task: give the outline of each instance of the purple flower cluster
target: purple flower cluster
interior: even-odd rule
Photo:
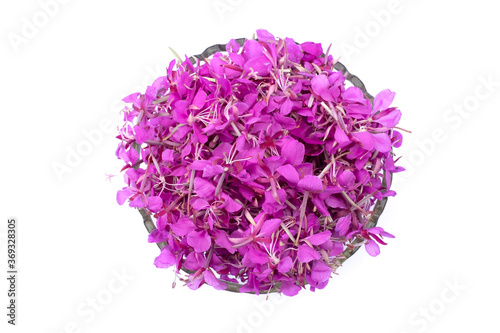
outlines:
[[[155,218],[157,228],[149,236],[149,242],[166,243],[154,264],[162,268],[174,266],[178,272],[182,269],[192,272],[183,279],[192,290],[205,283],[217,289],[227,289],[225,281],[242,284],[240,292],[261,292],[270,289],[278,283],[283,294],[293,296],[308,284],[312,290],[325,288],[345,249],[364,244],[369,255],[377,256],[384,237],[395,237],[378,227],[367,227],[376,201],[396,194],[390,188],[391,174],[403,170],[395,165],[392,148],[401,146],[402,135],[394,129],[402,115],[398,109],[390,106],[395,94],[388,90],[381,91],[371,102],[358,87],[348,85],[342,72],[334,69],[335,61],[318,43],[308,42],[299,44],[290,38],[276,38],[266,30],[257,30],[257,40],[246,40],[242,47],[233,39],[226,46],[226,52],[219,52],[204,61],[171,61],[165,76],[157,78],[144,94],[137,93],[127,96],[123,101],[132,105],[124,110],[125,125],[120,129],[117,157],[126,163],[123,169],[126,186],[116,194],[118,203],[146,210]]]

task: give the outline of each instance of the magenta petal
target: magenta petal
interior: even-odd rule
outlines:
[[[363,148],[369,151],[373,150],[374,148],[374,139],[373,134],[370,133],[365,131],[360,131],[362,132],[358,132],[352,133],[354,137],[361,141],[361,144]]]
[[[293,265],[293,261],[290,257],[286,257],[282,259],[281,259],[278,265],[278,271],[283,274],[287,273],[292,267]]]
[[[329,280],[319,283],[315,281],[311,278],[311,274],[307,274],[306,276],[306,280],[310,285],[310,290],[314,292],[317,289],[324,289],[328,284]]]
[[[118,191],[117,194],[117,201],[119,205],[123,205],[123,204],[134,192],[131,190],[127,188],[125,188],[123,189]]]
[[[391,141],[393,144],[393,145],[395,148],[399,148],[402,144],[403,141],[403,137],[401,133],[397,131],[393,131],[393,135],[391,139]]]
[[[291,112],[293,107],[293,102],[289,99],[291,98],[286,98],[285,102],[281,105],[280,110],[280,111],[283,116],[287,116]]]
[[[377,112],[378,111],[387,109],[393,101],[395,96],[395,92],[391,92],[389,89],[385,89],[377,94],[374,100],[373,108],[373,112]]]
[[[269,74],[272,67],[272,65],[270,61],[266,56],[263,55],[256,58],[253,58],[246,62],[244,66],[244,69],[249,72],[250,71],[256,72],[258,76],[265,76]]]
[[[344,201],[340,198],[336,197],[335,195],[331,195],[325,199],[325,202],[329,207],[334,208],[338,208],[343,209],[347,208]]]
[[[311,269],[311,278],[315,281],[319,283],[327,281],[330,277],[331,273],[331,271],[330,267],[321,261],[317,260],[313,262]]]
[[[341,186],[345,188],[350,188],[355,185],[356,178],[354,174],[354,173],[349,170],[347,170],[345,171],[337,177],[340,186]]]
[[[242,205],[233,200],[230,196],[225,193],[223,193],[222,196],[225,202],[224,204],[220,206],[220,208],[224,208],[228,213],[234,213],[238,211],[242,208]]]
[[[257,37],[259,41],[270,42],[274,42],[275,40],[275,39],[274,35],[273,35],[266,30],[264,29],[258,29],[256,32]]]
[[[311,86],[313,91],[316,95],[320,95],[324,92],[327,91],[330,85],[328,78],[324,75],[316,75],[311,81]]]
[[[201,254],[197,252],[190,252],[186,257],[184,261],[183,262],[183,267],[189,270],[195,271],[201,268],[203,268],[206,263],[206,261],[205,257]]]
[[[332,256],[337,256],[343,253],[344,251],[344,246],[342,242],[333,242],[332,247],[329,252],[329,255]]]
[[[336,224],[335,229],[339,234],[341,236],[345,236],[347,233],[351,224],[351,214],[349,214],[345,216],[340,218],[339,219]]]
[[[166,162],[174,162],[174,150],[168,149],[166,149],[162,154],[162,160]]]
[[[299,62],[303,56],[302,48],[298,45],[296,44],[294,40],[290,38],[286,38],[285,40],[288,53],[288,59],[293,62]]]
[[[369,255],[374,257],[380,254],[380,248],[378,244],[374,241],[372,240],[368,240],[365,244],[365,248],[366,250]]]
[[[148,242],[151,243],[159,243],[164,242],[167,240],[168,236],[169,233],[165,230],[153,229],[149,235],[148,238]]]
[[[331,236],[331,232],[327,230],[307,237],[306,239],[312,244],[315,245],[320,245],[324,243],[328,240],[329,240]]]
[[[215,186],[210,182],[200,177],[196,177],[194,180],[194,188],[198,196],[204,199],[210,200],[212,199],[215,192]]]
[[[313,249],[308,245],[307,244],[303,244],[298,247],[298,250],[297,257],[300,262],[304,263],[319,259],[321,257],[320,253]]]
[[[379,117],[374,117],[374,121],[386,127],[392,128],[398,124],[400,120],[402,115],[400,110],[396,109],[390,110],[389,108],[389,110],[382,112]]]
[[[336,127],[334,135],[335,141],[339,144],[339,148],[343,148],[350,144],[351,142],[348,137],[345,133],[340,127]]]
[[[180,123],[186,124],[187,122],[188,116],[188,112],[187,108],[188,106],[188,102],[183,100],[180,100],[175,103],[175,106],[172,111],[172,117],[175,122]]]
[[[374,144],[374,148],[379,151],[383,153],[388,152],[391,150],[391,141],[389,137],[386,133],[379,133],[377,134],[373,134]]]
[[[206,283],[211,286],[215,288],[217,290],[223,290],[227,289],[227,285],[216,278],[212,271],[209,269],[207,269],[204,273],[204,278]]]
[[[177,222],[177,223],[171,225],[172,230],[179,236],[185,236],[195,229],[195,227],[193,223],[189,218],[185,217],[181,217]]]
[[[242,260],[242,264],[247,267],[253,267],[257,264],[267,264],[269,259],[269,256],[265,253],[261,251],[257,250],[252,247],[246,252]]]
[[[265,221],[259,233],[259,235],[261,235],[265,237],[270,237],[279,227],[282,221],[280,220],[282,219],[271,219]]]
[[[301,289],[302,288],[295,283],[296,282],[288,281],[284,281],[281,283],[281,287],[280,292],[284,294],[286,296],[294,296],[298,294]]]
[[[271,157],[265,158],[263,161],[268,168],[269,168],[270,172],[274,174],[278,167],[282,166],[284,164],[285,160],[285,158],[281,156],[273,156]]]
[[[196,199],[198,200],[193,201],[192,206],[194,210],[198,211],[204,209],[206,209],[211,206],[209,204],[206,200],[200,199]]]
[[[189,288],[192,290],[196,290],[200,288],[204,281],[204,276],[201,274],[199,275],[191,281],[187,283],[188,288]],[[195,275],[191,273],[190,278],[191,278]]]
[[[323,184],[321,180],[318,176],[309,175],[305,175],[303,179],[300,180],[297,186],[300,189],[311,192],[316,193],[323,191]]]
[[[209,250],[211,245],[211,239],[207,231],[203,230],[198,232],[193,230],[187,236],[187,243],[191,246],[193,247],[196,252],[203,252]]]
[[[139,195],[129,203],[130,208],[131,207],[138,208],[142,208],[146,207],[146,205],[143,200],[142,197],[142,195]]]
[[[247,60],[258,57],[262,55],[263,55],[263,51],[264,49],[262,45],[257,41],[252,39],[250,39],[245,42],[243,55],[246,61]]]
[[[150,196],[152,197],[148,197],[147,202],[148,200],[148,207],[150,211],[155,213],[161,210],[163,206],[163,200],[158,196]]]
[[[288,164],[282,166],[277,169],[277,172],[284,177],[288,181],[292,184],[294,185],[298,183],[299,181],[299,175],[296,169],[292,165]]]
[[[158,268],[166,268],[170,267],[175,264],[176,264],[176,258],[167,247],[163,247],[159,256],[156,257],[154,261],[154,265]]]
[[[323,49],[321,43],[307,42],[305,42],[301,44],[300,45],[304,51],[317,57],[321,56],[323,53]]]
[[[385,237],[394,238],[395,238],[395,236],[385,231],[384,230],[382,227],[372,227],[367,230],[369,234],[381,235]]]
[[[281,204],[277,202],[271,191],[266,191],[265,194],[265,199],[262,208],[266,213],[273,214],[280,210],[281,208],[282,210],[285,205],[286,195],[286,191],[283,189],[278,189],[277,191],[278,197],[280,200]]]
[[[153,133],[150,128],[147,130],[142,127],[138,126],[134,126],[135,138],[138,144],[142,144],[143,143],[147,140],[149,140],[153,138]]]
[[[203,90],[198,90],[198,91],[195,97],[194,98],[192,105],[196,107],[196,109],[202,109],[205,103],[207,95],[206,94]]]
[[[229,239],[227,235],[224,231],[218,230],[214,230],[215,237],[215,242],[217,245],[222,247],[232,254],[233,254],[237,251],[234,247],[233,249],[233,244]]]
[[[132,103],[135,107],[140,108],[140,101],[139,101],[141,93],[133,93],[123,98],[122,101],[126,103]]]
[[[192,162],[190,166],[191,170],[195,170],[199,171],[200,170],[204,170],[205,167],[210,166],[212,165],[212,161],[204,160],[196,160]]]
[[[283,146],[281,151],[281,155],[286,158],[286,163],[288,163],[292,165],[297,165],[302,163],[304,158],[305,150],[305,145],[296,140],[292,139],[293,140],[290,140]]]
[[[223,167],[220,165],[211,166],[213,165],[208,165],[204,167],[202,177],[205,178],[210,178],[216,175],[222,174],[224,171]]]

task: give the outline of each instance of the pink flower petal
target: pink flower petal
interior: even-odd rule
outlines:
[[[310,247],[310,246],[306,244],[303,244],[298,247],[298,250],[297,257],[300,262],[304,263],[319,259],[321,257],[320,253]]]
[[[279,227],[282,221],[281,219],[271,219],[265,221],[259,233],[259,235],[261,235],[265,237],[270,237]]]
[[[339,144],[339,148],[343,148],[352,143],[349,139],[347,135],[345,133],[340,127],[336,127],[334,135],[335,141]]]
[[[244,66],[245,71],[249,72],[252,71],[257,73],[257,75],[261,76],[265,76],[269,74],[271,70],[272,66],[271,62],[270,61],[266,56],[263,55],[256,58],[253,58],[247,61]]]
[[[204,256],[197,252],[190,252],[186,257],[186,258],[183,263],[183,267],[189,270],[195,271],[201,268],[206,264],[206,260]]]
[[[277,202],[271,191],[266,191],[265,194],[265,200],[262,206],[262,208],[266,213],[273,214],[282,209],[285,207],[286,193],[287,192],[283,189],[278,189],[277,191],[278,197],[280,200],[281,204]]]
[[[372,240],[368,240],[365,244],[365,248],[366,250],[369,255],[374,257],[380,254],[380,248],[378,244],[374,241]]]
[[[332,256],[337,256],[343,253],[344,251],[344,246],[342,242],[333,242],[332,247],[329,252],[329,255]]]
[[[246,253],[243,258],[241,263],[247,267],[255,267],[256,264],[267,264],[269,260],[269,256],[265,253],[261,251],[257,250],[253,248],[250,248]]]
[[[401,116],[401,111],[397,109],[388,109],[373,117],[374,121],[386,127],[387,127],[391,128],[395,126],[399,123]]]
[[[315,245],[320,245],[324,243],[328,240],[329,240],[332,234],[331,233],[331,232],[327,230],[307,237],[306,239],[312,244]]]
[[[284,281],[281,283],[281,287],[280,292],[284,294],[286,296],[294,296],[298,294],[301,289],[302,288],[295,283],[295,282],[288,281]]]
[[[377,94],[374,100],[373,108],[373,112],[377,112],[378,111],[387,109],[393,101],[396,94],[388,89],[382,91]]]
[[[131,190],[127,188],[125,188],[123,189],[118,191],[117,194],[117,201],[119,205],[123,205],[123,204],[134,192]]]
[[[340,218],[339,219],[336,224],[335,229],[337,231],[338,231],[340,236],[345,236],[347,233],[351,224],[351,214],[349,214],[345,216]]]
[[[312,89],[315,94],[320,95],[324,92],[327,91],[330,85],[328,78],[324,75],[316,75],[311,81],[311,85]]]
[[[211,239],[206,230],[198,231],[192,230],[187,236],[187,243],[191,246],[193,247],[196,252],[202,252],[207,251],[210,249],[211,243]]]
[[[143,200],[142,197],[142,195],[138,195],[135,199],[130,202],[129,205],[131,207],[138,208],[142,208],[146,207],[146,205]]]
[[[323,183],[319,177],[311,175],[307,175],[301,179],[297,185],[298,188],[304,191],[308,191],[314,193],[322,192],[323,190]]]
[[[202,177],[205,178],[210,178],[217,175],[222,174],[224,171],[223,167],[220,165],[214,165],[216,166],[210,165],[206,165],[203,169],[203,173]]]
[[[304,51],[317,57],[321,56],[323,53],[323,49],[321,43],[307,42],[303,42],[305,43],[300,44],[301,47]]]
[[[323,282],[328,281],[332,272],[329,266],[322,262],[323,261],[316,260],[312,263],[311,270],[311,278],[315,281],[319,283]]]
[[[325,202],[329,207],[334,208],[338,208],[343,209],[348,208],[343,200],[343,199],[336,197],[338,196],[332,195],[325,199]]]
[[[205,103],[207,95],[206,94],[203,90],[198,90],[198,91],[195,97],[194,97],[192,105],[197,109],[202,109]]]
[[[222,197],[224,200],[224,204],[220,206],[220,208],[224,208],[228,213],[234,213],[240,210],[243,206],[235,201],[228,195],[225,192],[224,194],[223,192]]]
[[[292,267],[293,265],[293,261],[290,257],[286,257],[282,259],[281,259],[278,265],[278,271],[283,274],[287,273]]]
[[[150,211],[155,213],[161,210],[163,206],[163,200],[158,196],[150,196],[152,197],[148,197],[147,202],[148,200],[148,208]]]
[[[166,162],[174,162],[174,150],[168,149],[166,149],[162,154],[162,160]]]
[[[215,186],[210,182],[200,177],[195,177],[194,182],[194,188],[196,192],[199,197],[208,200],[214,199],[213,198],[215,191]]]
[[[214,230],[215,238],[215,242],[217,245],[222,247],[232,254],[233,254],[237,251],[234,247],[233,249],[233,243],[231,243],[227,235],[224,231],[220,230]]]
[[[356,179],[354,173],[349,170],[346,170],[340,174],[337,178],[340,186],[344,187],[345,188],[351,188],[354,186]]]
[[[187,217],[181,217],[175,224],[171,224],[171,227],[174,232],[179,236],[185,236],[195,229],[195,227],[192,221],[192,220]]]
[[[285,102],[281,105],[280,110],[281,114],[284,116],[286,116],[291,113],[292,109],[294,105],[290,98],[286,98]]]
[[[212,271],[209,269],[207,269],[204,273],[204,278],[206,283],[211,286],[215,288],[217,290],[223,290],[227,289],[227,285],[216,278]]]
[[[298,141],[294,139],[293,139],[291,140],[290,140],[283,146],[281,151],[281,155],[286,158],[286,163],[288,163],[292,165],[297,165],[303,162],[305,152],[305,148],[304,144],[303,144]]]
[[[379,151],[383,153],[388,152],[391,150],[391,141],[389,137],[386,133],[376,133],[378,134],[373,134],[374,144],[374,148]]]
[[[154,265],[158,268],[166,268],[170,267],[175,264],[176,264],[176,258],[167,247],[163,247],[159,256],[156,257],[154,261]]]
[[[373,134],[370,133],[366,131],[360,131],[362,132],[358,132],[352,133],[354,137],[361,141],[361,144],[364,149],[370,151],[374,149],[374,139]]]
[[[288,164],[282,166],[277,169],[277,172],[284,177],[288,181],[292,184],[294,185],[298,183],[299,181],[299,175],[296,169],[292,165]]]
[[[209,203],[205,200],[201,199],[196,199],[198,200],[193,201],[192,205],[193,209],[197,211],[209,208],[210,207]]]
[[[398,148],[402,145],[403,139],[403,137],[401,133],[397,131],[393,131],[393,135],[391,139],[392,145],[393,143],[394,148]]]
[[[274,35],[273,35],[266,30],[264,29],[258,29],[256,32],[257,37],[259,41],[270,42],[274,42],[275,40],[275,39]]]

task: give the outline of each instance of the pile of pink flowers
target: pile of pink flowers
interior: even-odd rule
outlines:
[[[177,273],[182,269],[192,272],[183,279],[192,290],[206,283],[217,289],[227,289],[226,281],[242,284],[240,292],[263,292],[279,284],[280,293],[293,296],[308,284],[311,290],[325,288],[345,249],[363,244],[370,255],[377,256],[384,237],[395,237],[378,227],[367,227],[376,201],[396,194],[390,188],[391,174],[403,170],[395,165],[392,148],[401,146],[402,135],[394,129],[402,115],[398,109],[391,106],[395,93],[385,90],[376,95],[372,103],[359,88],[348,85],[342,72],[334,69],[335,59],[324,52],[321,44],[309,42],[299,44],[290,38],[276,38],[266,30],[257,30],[257,40],[249,39],[241,46],[233,39],[227,44],[226,50],[202,61],[171,61],[165,76],[157,78],[144,94],[134,92],[123,100],[131,105],[124,110],[125,123],[119,132],[119,145],[115,155],[125,163],[123,170],[126,186],[116,194],[118,203],[144,209],[152,215],[157,227],[149,236],[149,242],[166,243],[154,263],[161,268],[175,266]]]

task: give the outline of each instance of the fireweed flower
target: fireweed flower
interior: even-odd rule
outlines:
[[[263,292],[278,284],[283,295],[294,296],[308,284],[311,290],[324,288],[337,268],[344,251],[362,245],[371,256],[379,255],[383,237],[395,237],[382,229],[368,225],[376,201],[396,194],[390,187],[390,174],[404,170],[396,165],[392,149],[401,146],[402,136],[395,128],[401,117],[401,111],[391,106],[395,94],[389,90],[382,91],[371,101],[358,87],[350,86],[342,72],[334,69],[336,61],[316,42],[297,43],[291,38],[276,38],[266,30],[257,30],[257,40],[246,40],[242,46],[234,40],[229,41],[224,52],[218,52],[204,61],[172,61],[166,70],[144,93],[133,93],[122,100],[129,104],[124,110],[124,124],[119,130],[116,156],[125,163],[123,169],[126,186],[117,193],[117,202],[145,210],[155,220],[157,229],[150,233],[148,241],[165,244],[153,264],[160,268],[174,267],[178,274],[182,268],[190,273],[182,279],[191,290],[207,284],[219,290],[227,289],[225,281],[243,284],[239,292]]]

